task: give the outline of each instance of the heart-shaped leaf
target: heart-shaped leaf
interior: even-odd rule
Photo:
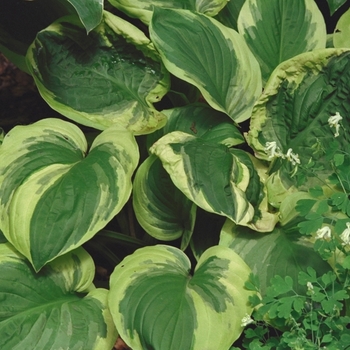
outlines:
[[[107,224],[121,209],[129,198],[132,186],[131,177],[137,165],[139,156],[137,144],[132,134],[122,127],[116,126],[107,129],[95,139],[87,155],[87,144],[83,133],[73,124],[57,119],[45,119],[28,126],[17,126],[6,135],[0,150],[0,228],[11,243],[30,260],[36,270],[56,257],[81,245]]]
[[[239,123],[250,117],[253,105],[261,92],[261,75],[259,65],[241,35],[232,29],[225,26],[213,18],[186,10],[179,10],[159,8],[155,8],[150,27],[150,35],[153,43],[158,50],[167,69],[175,76],[194,85],[199,89],[210,106],[227,114],[230,118]]]
[[[193,230],[196,214],[196,207],[172,182],[169,175],[164,169],[160,160],[156,156],[152,155],[141,164],[136,173],[133,188],[133,205],[136,217],[138,221],[148,234],[160,240],[168,241],[176,239],[184,235],[188,238],[184,241],[188,242]]]
[[[247,0],[242,7],[238,20],[238,30],[244,37],[248,45],[260,63],[263,80],[266,82],[272,72],[278,64],[301,53],[317,49],[321,49],[326,47],[327,34],[325,22],[322,14],[314,1],[302,0],[287,1],[273,0]]]
[[[292,277],[295,290],[302,293],[306,290],[300,290],[301,286],[297,284],[299,271],[306,271],[309,266],[312,266],[320,275],[330,270],[330,265],[322,259],[318,253],[314,251],[312,244],[300,235],[297,229],[292,232],[285,232],[283,227],[277,227],[270,233],[263,235],[248,228],[236,225],[231,221],[227,220],[221,232],[220,245],[229,247],[235,251],[249,266],[259,279],[262,294],[265,294],[267,288],[270,284],[270,280],[276,275]]]
[[[8,243],[2,243],[0,247],[0,267],[1,271],[0,284],[0,297],[1,301],[0,316],[0,349],[5,350],[23,349],[32,350],[63,349],[111,349],[117,337],[117,333],[107,306],[107,290],[91,288],[95,270],[93,260],[84,249],[79,248],[58,258],[44,267],[39,273],[35,272],[24,256],[19,253]],[[84,293],[87,288],[92,290],[88,294]]]
[[[28,66],[42,96],[49,105],[63,115],[85,125],[102,130],[114,124],[122,125],[136,134],[147,134],[163,126],[167,118],[153,107],[153,103],[158,102],[167,91],[169,86],[169,74],[164,68],[151,42],[140,30],[128,22],[105,11],[102,23],[87,35],[84,27],[76,16],[65,17],[60,19],[39,33],[27,53]]]
[[[196,350],[210,349],[227,350],[242,332],[241,319],[252,312],[248,304],[248,298],[251,293],[244,288],[244,283],[248,279],[250,270],[243,260],[235,253],[227,248],[216,246],[210,248],[202,254],[192,277],[188,274],[191,268],[189,259],[182,251],[174,247],[158,245],[139,249],[133,254],[124,259],[115,269],[111,276],[110,283],[109,305],[113,319],[122,338],[135,350],[149,349],[160,350],[177,350],[181,349]]]

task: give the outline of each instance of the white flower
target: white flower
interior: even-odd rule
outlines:
[[[254,321],[250,316],[249,314],[246,314],[245,318],[244,316],[241,322],[241,327],[245,327],[250,324],[253,323],[254,323]]]
[[[341,233],[340,237],[343,242],[343,245],[349,245],[350,243],[350,222],[347,222],[346,224],[347,228]]]
[[[269,158],[279,157],[283,157],[283,155],[280,150],[278,146],[277,145],[276,141],[272,141],[270,142],[266,142],[264,151],[269,155]]]
[[[312,290],[313,290],[313,286],[311,282],[307,282],[307,287],[309,291]]]
[[[289,148],[285,156],[289,162],[290,161],[292,164],[293,165],[300,164],[300,160],[298,154],[293,153],[292,148]]]
[[[339,112],[336,112],[336,114],[328,118],[328,122],[330,127],[334,127],[335,128],[335,132],[334,136],[337,137],[339,136],[339,130],[340,126],[339,122],[343,119]]]
[[[326,240],[331,238],[331,230],[329,226],[324,226],[316,231],[316,239],[321,239]]]

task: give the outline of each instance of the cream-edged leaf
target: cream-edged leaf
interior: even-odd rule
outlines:
[[[230,249],[217,246],[211,247],[203,253],[197,264],[193,276],[189,275],[191,267],[188,257],[180,250],[170,246],[157,245],[157,246],[141,248],[123,260],[115,269],[111,276],[110,283],[109,305],[113,319],[121,336],[132,349],[137,350],[149,349],[160,350],[176,350],[180,349],[197,350],[210,349],[227,350],[242,332],[241,321],[244,316],[251,313],[251,309],[248,305],[248,298],[251,293],[244,288],[244,284],[248,277],[250,270],[243,260]]]
[[[136,142],[132,134],[124,128],[119,126],[110,127],[97,136],[88,152],[84,134],[73,124],[56,119],[45,119],[28,126],[17,126],[7,133],[0,149],[0,156],[2,160],[0,167],[0,227],[7,239],[23,254],[30,260],[37,271],[45,264],[58,256],[79,246],[101,229],[120,211],[130,196],[132,184],[131,177],[137,165],[139,156]]]
[[[0,313],[0,347],[4,350],[15,350],[23,348],[30,350],[65,349],[87,349],[96,350],[112,348],[116,338],[117,333],[107,306],[107,290],[90,288],[91,292],[85,293],[86,288],[91,287],[95,269],[93,261],[89,254],[83,249],[79,248],[58,258],[44,267],[39,273],[35,272],[24,256],[14,249],[10,243],[2,243],[0,247],[0,266],[1,270],[0,287],[1,308]]]
[[[155,8],[150,27],[150,38],[159,52],[165,66],[173,75],[194,85],[199,89],[205,99],[211,107],[225,113],[238,123],[249,118],[254,103],[261,92],[261,77],[258,63],[250,51],[243,38],[234,30],[225,26],[213,18],[186,10],[179,10]]]
[[[135,134],[147,134],[163,126],[167,120],[163,114],[156,110],[153,104],[160,101],[169,88],[169,74],[163,66],[152,44],[142,31],[128,22],[105,11],[102,23],[87,35],[84,27],[76,16],[63,17],[38,33],[35,40],[28,50],[27,55],[28,66],[41,95],[50,106],[65,116],[79,123],[102,130],[115,124],[124,126]]]

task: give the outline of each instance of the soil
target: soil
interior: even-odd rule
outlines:
[[[26,73],[20,70],[10,62],[0,52],[0,127],[7,132],[16,125],[27,125],[44,118],[60,116],[59,114],[50,108],[47,104],[41,97],[35,85],[32,77]]]

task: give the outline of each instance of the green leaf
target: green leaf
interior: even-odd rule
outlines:
[[[297,211],[303,215],[304,216],[306,216],[311,210],[314,206],[317,201],[318,200],[312,199],[299,199],[297,203],[295,209]]]
[[[333,36],[333,41],[334,47],[338,48],[345,47],[350,47],[350,38],[349,40],[350,32],[350,9],[348,9],[340,18],[337,23],[335,29]]]
[[[107,306],[107,297],[108,291],[104,289],[92,289],[87,295],[85,290],[90,287],[94,276],[94,264],[92,259],[86,251],[80,248],[60,257],[47,265],[37,274],[25,258],[8,243],[0,245],[0,265],[1,269],[0,288],[1,307],[0,316],[0,348],[6,350],[24,348],[30,350],[65,349],[111,349],[117,337],[117,333]]]
[[[183,349],[199,350],[208,349],[227,350],[242,332],[241,321],[244,316],[251,313],[251,308],[247,306],[248,298],[253,293],[244,289],[244,283],[248,278],[250,270],[241,258],[229,249],[217,246],[212,247],[202,254],[192,277],[188,274],[191,268],[189,260],[185,254],[178,249],[168,246],[157,245],[157,246],[141,248],[131,255],[125,258],[115,269],[110,278],[110,285],[109,304],[113,319],[121,336],[128,345],[134,349],[174,350]]]
[[[215,143],[221,143],[229,147],[235,146],[245,142],[243,135],[228,116],[221,112],[214,110],[209,106],[205,104],[197,104],[199,103],[162,111],[167,117],[167,122],[164,127],[147,136],[147,143],[150,146],[161,137],[173,131],[181,131]]]
[[[331,15],[333,15],[340,7],[346,3],[346,0],[327,0]]]
[[[237,30],[237,23],[238,17],[245,0],[236,0],[234,1],[229,1],[227,4],[219,13],[215,18],[225,25],[226,26],[231,28],[235,30]]]
[[[320,229],[323,223],[324,219],[323,217],[316,214],[316,216],[314,217],[309,217],[309,220],[303,221],[298,224],[298,226],[300,233],[310,235],[314,233],[319,229]]]
[[[325,48],[327,36],[325,23],[322,14],[314,1],[302,0],[286,1],[282,2],[278,0],[247,0],[242,7],[238,20],[238,30],[244,37],[248,45],[260,63],[263,79],[266,82],[274,69],[282,62],[304,52]],[[298,38],[295,40],[290,40],[290,38]]]
[[[317,186],[309,188],[308,192],[309,192],[311,196],[315,198],[322,197],[324,194],[323,188],[320,186]]]
[[[128,14],[129,16],[138,18],[148,25],[150,23],[153,13],[156,8],[183,9],[187,9],[196,12],[205,14],[209,16],[215,16],[226,4],[229,0],[156,0],[109,0],[110,3],[115,7]]]
[[[230,1],[228,0],[196,0],[195,3],[195,12],[202,13],[208,16],[213,16],[217,15],[222,8]]]
[[[2,161],[0,167],[0,228],[8,240],[25,256],[30,260],[36,270],[40,270],[43,265],[54,258],[83,244],[108,223],[121,209],[129,198],[132,186],[131,177],[139,158],[137,143],[131,133],[119,126],[110,127],[96,137],[87,155],[87,144],[84,136],[78,127],[68,122],[53,118],[43,120],[28,126],[17,126],[7,133],[0,149],[0,157]]]
[[[102,130],[114,124],[122,125],[136,134],[147,134],[163,126],[166,121],[166,117],[154,108],[153,103],[158,102],[167,91],[169,86],[169,75],[164,68],[153,46],[145,35],[132,24],[105,11],[102,23],[87,35],[78,18],[73,16],[62,18],[39,33],[27,52],[27,63],[42,96],[49,105],[63,115],[79,123]]]
[[[316,202],[313,198],[311,198],[309,193],[305,192],[295,192],[287,194],[282,201],[279,206],[279,221],[282,226],[293,226],[299,223],[302,218],[308,213]]]
[[[265,89],[262,97],[255,105],[252,116],[247,141],[253,149],[257,157],[271,161],[265,150],[266,142],[275,141],[280,150],[285,155],[290,148],[298,155],[302,166],[308,164],[310,158],[314,158],[317,162],[314,168],[322,168],[315,174],[311,174],[307,179],[306,186],[315,187],[316,183],[315,176],[324,181],[332,172],[331,163],[327,160],[323,150],[327,150],[332,145],[334,138],[334,129],[329,126],[328,119],[337,112],[345,116],[350,112],[350,102],[347,98],[350,87],[350,52],[343,49],[326,49],[300,55],[281,64],[274,72]],[[292,187],[297,185],[297,177],[291,177],[294,167],[286,160],[282,161],[278,159],[274,161],[273,174],[274,182],[281,182],[280,192],[286,192]],[[341,135],[337,139],[341,151],[348,151],[348,142],[340,130]],[[342,124],[346,131],[350,126],[349,118],[343,118]],[[320,144],[322,149],[318,150]]]
[[[341,265],[342,265],[343,268],[348,269],[350,270],[350,256],[346,256],[344,260]]]
[[[196,207],[172,182],[169,175],[164,169],[160,160],[156,156],[152,155],[143,162],[138,169],[135,178],[133,186],[133,205],[137,220],[147,233],[159,240],[170,241],[178,238],[184,235],[188,237],[187,242],[191,236],[193,231],[196,215]]]
[[[262,234],[245,227],[235,225],[231,222],[227,221],[222,230],[219,244],[225,246],[229,247],[239,254],[242,258],[250,267],[259,279],[261,288],[261,294],[264,296],[272,278],[277,275],[282,276],[289,276],[293,279],[294,283],[293,287],[296,292],[304,293],[306,288],[298,286],[298,275],[300,271],[308,271],[308,268],[312,267],[320,274],[330,270],[330,266],[313,250],[313,246],[306,240],[303,239],[297,231],[285,233],[282,227],[277,227],[270,233]],[[290,283],[289,279],[286,283]]]
[[[250,117],[253,105],[261,92],[261,81],[259,65],[242,38],[238,33],[207,16],[185,10],[178,10],[155,8],[150,27],[150,38],[159,52],[166,67],[173,75],[194,85],[198,88],[210,106],[229,115],[233,120],[239,123]]]
[[[335,154],[333,159],[334,161],[334,165],[337,167],[343,164],[345,159],[345,155],[343,154]]]
[[[293,279],[289,276],[285,276],[284,278],[278,275],[275,275],[270,281],[270,285],[267,289],[267,294],[270,296],[275,297],[293,290]]]
[[[315,269],[314,269],[310,266],[308,267],[307,267],[306,271],[300,271],[298,274],[298,280],[299,284],[304,285],[306,286],[308,282],[313,283],[317,283],[317,275]]]
[[[248,187],[250,179],[250,172],[247,166],[243,163],[224,145],[211,143],[191,135],[178,131],[166,134],[151,147],[150,152],[158,156],[161,160],[165,169],[169,174],[173,182],[190,200],[203,209],[210,212],[225,216],[238,223],[243,224],[248,224],[254,218],[254,208],[249,202],[245,192]],[[258,178],[254,181],[260,181]]]
[[[87,33],[88,33],[100,24],[103,16],[103,0],[91,0],[87,1],[83,0],[66,0],[74,7],[77,12],[80,19],[86,29]]]

